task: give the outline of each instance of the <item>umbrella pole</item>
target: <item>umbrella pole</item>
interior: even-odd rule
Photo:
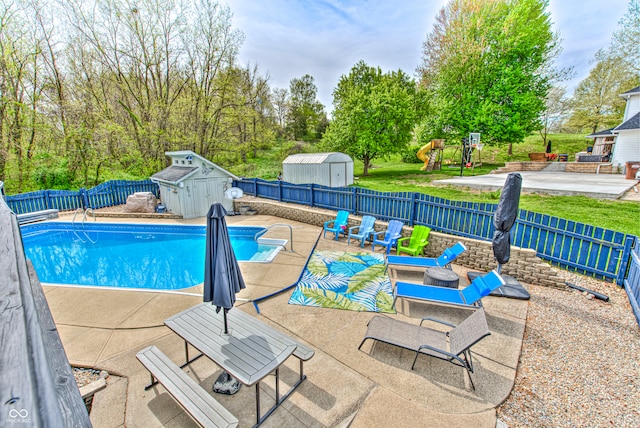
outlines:
[[[227,310],[225,309],[223,309],[224,328],[224,334],[228,334],[227,319]]]

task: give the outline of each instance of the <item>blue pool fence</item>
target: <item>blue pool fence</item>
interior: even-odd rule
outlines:
[[[418,224],[425,225],[436,231],[469,238],[490,241],[494,232],[493,217],[497,204],[453,201],[413,192],[380,192],[358,187],[344,187],[334,188],[313,184],[294,184],[282,181],[269,181],[255,178],[235,181],[234,186],[241,188],[246,194],[262,198],[334,210],[346,210],[355,215],[371,215],[383,221],[397,219],[411,226]],[[640,254],[637,236],[520,209],[517,221],[512,230],[512,244],[518,247],[534,249],[540,258],[567,269],[625,286],[637,318],[640,323]],[[159,197],[159,187],[150,180],[136,181],[113,180],[89,189],[81,189],[77,191],[45,190],[6,197],[8,205],[16,214],[20,214],[48,209],[69,210],[106,207],[125,203],[127,196],[135,192],[148,191]]]
[[[490,241],[494,232],[493,217],[497,204],[453,201],[413,192],[380,192],[358,187],[333,188],[315,184],[294,184],[281,181],[269,181],[258,179],[244,179],[233,184],[247,194],[263,198],[335,210],[346,210],[355,215],[371,215],[381,220],[397,219],[409,225],[421,224],[439,232],[481,240]],[[628,270],[631,257],[631,251],[636,245],[636,236],[520,209],[517,221],[512,230],[512,244],[518,247],[534,249],[539,257],[559,266],[573,271],[622,284]]]
[[[10,209],[16,214],[23,214],[50,209],[56,209],[63,211],[92,208],[96,209],[125,203],[128,196],[136,192],[150,192],[159,198],[159,190],[158,185],[150,180],[135,181],[127,180],[111,180],[90,189],[82,188],[76,191],[62,190],[44,190],[25,193],[16,195],[6,196],[6,201]]]

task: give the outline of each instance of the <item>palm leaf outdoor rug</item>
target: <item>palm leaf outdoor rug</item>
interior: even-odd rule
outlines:
[[[310,258],[301,278],[289,301],[289,304],[360,311],[395,313],[393,306],[392,286],[389,278],[385,271],[384,258],[382,254],[368,253],[352,253],[337,251],[314,251]]]

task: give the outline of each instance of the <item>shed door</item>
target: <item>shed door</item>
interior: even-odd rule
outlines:
[[[340,187],[346,185],[346,163],[330,163],[330,187]]]
[[[223,177],[210,177],[212,178],[194,180],[195,190],[194,209],[194,216],[205,216],[207,213],[212,203],[217,202],[222,203],[226,210],[230,210],[232,207],[231,201],[225,198],[223,193],[224,185],[226,179]]]

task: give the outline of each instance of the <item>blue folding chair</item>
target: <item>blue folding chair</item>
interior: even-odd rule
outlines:
[[[468,307],[475,306],[482,307],[481,299],[489,294],[496,289],[505,284],[505,282],[498,272],[494,270],[483,276],[478,276],[472,281],[470,285],[461,290],[443,287],[401,282],[396,283],[394,291],[394,305],[397,298],[399,297],[425,301],[431,303],[446,304],[450,305]]]
[[[378,232],[371,232],[372,244],[372,251],[374,251],[376,243],[385,247],[386,247],[386,253],[388,256],[392,247],[397,245],[397,240],[401,237],[402,229],[404,225],[401,221],[397,220],[390,220],[388,224],[387,230]]]
[[[360,225],[351,227],[349,228],[348,237],[348,245],[350,245],[350,239],[353,238],[361,241],[360,246],[364,247],[365,240],[369,238],[371,233],[374,229],[375,217],[366,215],[363,217]]]
[[[433,267],[448,267],[452,262],[454,260],[467,249],[460,241],[454,245],[444,250],[440,256],[436,258],[431,258],[407,256],[393,256],[391,255],[387,257],[387,265],[394,265],[412,267],[422,267],[426,268]]]
[[[337,214],[336,219],[324,222],[323,229],[324,231],[322,236],[326,238],[327,231],[335,233],[335,240],[338,240],[339,234],[341,233],[346,236],[346,225],[347,227],[349,213],[345,210],[340,210]]]

